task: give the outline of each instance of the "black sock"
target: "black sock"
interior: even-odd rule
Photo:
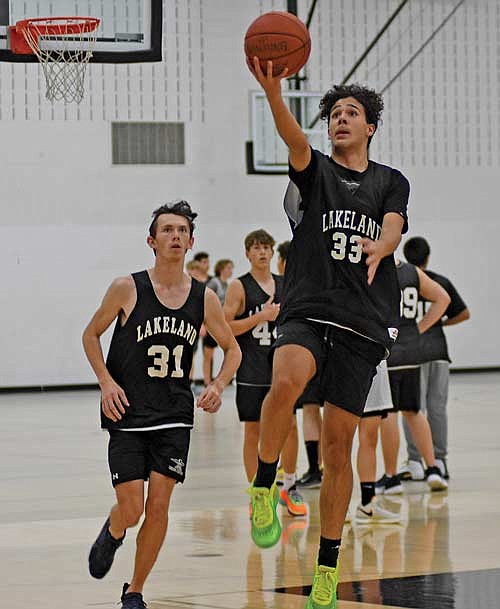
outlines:
[[[361,482],[360,487],[361,485],[361,502],[363,506],[367,506],[375,495],[375,482]]]
[[[309,466],[309,471],[315,473],[319,471],[318,459],[319,441],[306,441],[305,444]]]
[[[275,480],[277,469],[278,464],[278,460],[272,463],[268,463],[264,462],[258,456],[258,468],[256,476],[253,485],[255,487],[264,487],[270,489]]]
[[[341,544],[341,540],[339,539],[334,540],[325,538],[321,536],[320,539],[320,545],[318,557],[318,565],[328,566],[334,568],[337,566],[338,557]]]

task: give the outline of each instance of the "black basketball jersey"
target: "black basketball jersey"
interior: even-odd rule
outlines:
[[[399,213],[405,220],[410,185],[405,177],[395,169],[370,161],[365,172],[350,171],[334,162],[332,158],[311,148],[311,162],[304,171],[297,172],[290,166],[290,177],[300,191],[301,203],[287,262],[280,323],[292,318],[307,319],[329,322],[354,331],[389,348],[396,337],[399,314],[399,288],[393,255],[385,257],[380,263],[371,286],[367,283],[366,257],[357,241],[365,236],[375,241],[379,238],[384,215],[390,212]]]
[[[422,335],[426,361],[446,361],[451,362],[449,355],[446,337],[443,329],[441,320],[440,320]],[[450,297],[450,303],[444,315],[449,318],[455,317],[465,310],[467,306],[454,286],[448,278],[429,270],[423,271],[433,280],[440,284],[446,291]],[[419,297],[419,320],[424,315],[431,303]]]
[[[123,327],[118,318],[111,342],[106,364],[111,376],[124,390],[130,404],[126,409],[122,419],[115,424],[101,412],[101,424],[104,429],[146,429],[193,425],[194,407],[189,377],[193,356],[193,352],[204,317],[204,305],[205,285],[193,279],[189,294],[183,306],[178,309],[171,309],[161,303],[156,294],[147,271],[132,274],[137,290],[137,303]]]
[[[276,322],[265,321],[258,324],[250,330],[236,337],[242,353],[242,360],[236,376],[237,383],[253,385],[271,385],[272,366],[269,358],[272,345],[276,338]],[[245,294],[245,311],[235,319],[242,319],[254,314],[262,309],[264,304],[269,301],[270,296],[261,287],[250,272],[238,278],[242,283]],[[278,304],[281,298],[283,282],[282,276],[273,274],[275,285],[275,294],[272,302]]]
[[[400,307],[399,333],[387,362],[388,368],[394,368],[419,365],[425,361],[422,336],[418,330],[417,321],[419,314],[418,301],[419,303],[420,282],[416,267],[408,263],[401,262],[396,266],[401,296]]]

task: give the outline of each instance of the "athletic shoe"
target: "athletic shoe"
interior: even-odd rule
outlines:
[[[147,606],[143,599],[143,597],[141,593],[132,592],[127,594],[126,591],[130,585],[126,582],[123,586],[122,595],[121,597],[122,609],[147,609]]]
[[[114,559],[115,552],[122,545],[125,535],[120,539],[114,539],[109,531],[110,518],[108,517],[96,540],[92,546],[89,555],[89,571],[92,577],[99,579],[103,578],[107,574],[111,567]]]
[[[266,548],[271,547],[279,541],[281,534],[281,526],[276,513],[276,507],[278,502],[279,494],[276,484],[272,484],[271,489],[264,487],[254,487],[253,485],[246,491],[251,497],[252,508],[251,535],[256,545],[262,548]]]
[[[375,485],[375,491],[377,495],[397,495],[402,494],[403,488],[398,475],[393,476],[389,477],[384,474]]]
[[[440,470],[442,476],[445,480],[449,480],[450,476],[449,477],[449,472],[447,467],[447,463],[445,459],[436,459],[436,465]]]
[[[421,481],[425,479],[425,474],[424,469],[420,461],[408,459],[403,465],[398,473],[400,480],[409,481]]]
[[[285,476],[284,470],[282,466],[279,466],[277,470],[275,481],[276,486],[283,486],[284,480],[284,474]]]
[[[322,475],[321,471],[316,471],[312,472],[309,470],[302,475],[302,476],[296,483],[297,486],[303,488],[317,488],[321,487],[322,479]]]
[[[379,506],[374,497],[369,504],[365,506],[359,504],[356,509],[355,518],[356,523],[361,524],[398,524],[401,520],[400,515],[386,510]]]
[[[306,604],[306,609],[336,609],[337,603],[336,604],[337,597],[336,592],[338,581],[338,562],[337,568],[333,568],[321,565],[316,565],[315,573],[311,592]]]
[[[307,516],[307,506],[304,502],[303,497],[297,489],[295,483],[288,491],[284,489],[281,490],[280,493],[279,503],[287,507],[288,513],[292,516]]]
[[[439,467],[435,466],[431,466],[433,467],[428,467],[425,473],[427,483],[432,491],[441,491],[447,489],[448,485],[446,481],[442,476]]]

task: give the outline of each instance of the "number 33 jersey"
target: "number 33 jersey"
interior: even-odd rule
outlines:
[[[175,427],[193,427],[194,404],[189,377],[194,351],[204,317],[204,305],[205,285],[192,279],[191,288],[185,303],[178,309],[170,309],[157,298],[147,270],[132,274],[136,286],[137,303],[123,327],[118,319],[113,334],[106,363],[111,376],[124,390],[130,405],[120,421],[114,423],[101,412],[101,427],[110,429],[147,430]]]
[[[272,365],[269,358],[272,345],[276,339],[276,321],[262,321],[250,330],[236,337],[242,353],[242,361],[237,373],[237,383],[242,384],[266,386],[271,384]],[[269,294],[265,292],[249,272],[248,273],[238,278],[242,283],[245,294],[245,308],[242,314],[235,319],[244,319],[260,311],[270,298]],[[272,302],[276,304],[280,303],[283,279],[280,275],[273,275],[275,286],[275,294]]]

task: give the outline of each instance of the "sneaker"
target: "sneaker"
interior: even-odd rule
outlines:
[[[333,568],[321,565],[316,565],[315,573],[311,592],[306,604],[306,609],[336,609],[336,604],[337,597],[336,592],[338,581],[338,562],[337,567]]]
[[[403,488],[400,480],[398,475],[393,476],[389,477],[385,475],[376,482],[375,489],[376,495],[398,495],[403,493]]]
[[[92,546],[89,555],[89,572],[93,578],[101,579],[107,574],[111,567],[114,559],[115,552],[122,545],[125,535],[120,539],[114,539],[109,531],[110,518],[108,517],[96,540]]]
[[[445,459],[436,459],[436,465],[440,470],[442,476],[445,480],[449,480],[450,476],[449,477],[449,472],[447,467],[447,463]]]
[[[297,489],[295,483],[288,491],[284,489],[281,490],[280,493],[279,503],[287,507],[288,513],[292,516],[307,516],[307,506],[304,502],[303,497]]]
[[[276,486],[283,486],[284,480],[284,470],[282,466],[279,466],[277,470],[275,481]]]
[[[432,491],[441,491],[447,489],[448,485],[446,481],[442,476],[439,467],[435,466],[432,466],[427,468],[425,472],[426,478],[427,483]]]
[[[320,488],[322,481],[322,475],[321,471],[316,471],[312,472],[309,470],[302,475],[302,476],[296,483],[297,486],[303,488]]]
[[[262,548],[266,548],[271,547],[279,541],[281,534],[281,526],[276,513],[276,507],[278,502],[279,494],[276,484],[273,484],[270,489],[263,487],[258,487],[250,486],[247,492],[251,497],[252,509],[251,532],[252,538],[256,545]]]
[[[400,515],[384,509],[378,505],[375,499],[373,499],[368,505],[364,506],[360,504],[357,506],[355,514],[355,521],[359,524],[398,524],[401,520]]]
[[[404,463],[402,467],[398,473],[400,480],[409,481],[421,481],[425,479],[425,473],[421,461],[408,459],[408,461]]]
[[[126,591],[130,585],[126,582],[123,586],[122,594],[121,597],[122,609],[147,609],[147,606],[143,599],[142,594],[134,592],[128,593]]]

